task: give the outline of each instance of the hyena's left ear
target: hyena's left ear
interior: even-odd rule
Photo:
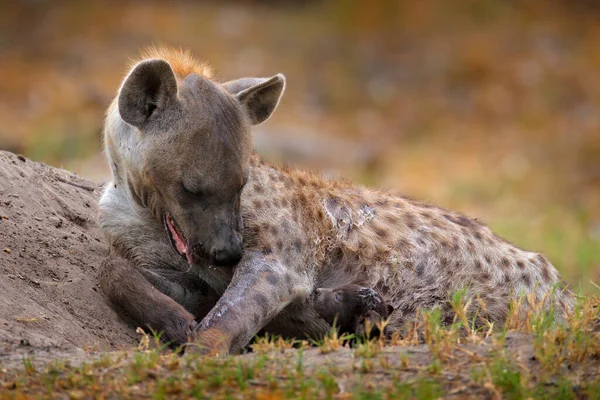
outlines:
[[[277,106],[285,88],[285,78],[282,74],[278,74],[270,78],[244,78],[224,83],[223,85],[224,89],[236,97],[245,107],[252,124],[258,124],[268,119]]]

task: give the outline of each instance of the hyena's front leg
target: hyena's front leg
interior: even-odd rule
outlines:
[[[102,263],[100,275],[100,285],[103,292],[112,303],[123,309],[140,327],[149,327],[158,332],[163,332],[166,340],[175,345],[186,343],[192,337],[197,324],[193,315],[182,306],[170,297],[161,292],[147,280],[141,272],[131,263],[123,258],[116,256],[110,256]]]
[[[278,259],[270,255],[265,255],[257,253],[246,253],[244,257],[236,267],[231,283],[215,306],[201,322],[192,346],[207,354],[220,355],[238,351],[248,344],[252,337],[287,306],[294,301],[300,301],[305,298],[311,293],[312,285],[309,274],[303,275],[289,269]]]

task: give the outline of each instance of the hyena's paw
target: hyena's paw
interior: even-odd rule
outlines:
[[[215,328],[211,328],[196,333],[192,341],[186,344],[185,349],[186,352],[192,352],[215,357],[222,357],[229,354],[231,339],[223,332]]]
[[[171,314],[164,316],[164,330],[162,338],[172,347],[175,348],[183,345],[193,340],[197,327],[197,323],[194,319],[189,317],[189,315],[181,314]]]

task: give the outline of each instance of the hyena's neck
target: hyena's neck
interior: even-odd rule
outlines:
[[[137,149],[138,140],[135,128],[123,122],[119,114],[115,101],[108,109],[104,132],[104,147],[111,171],[113,183],[122,184],[127,181],[127,173],[139,164],[139,159]]]
[[[154,191],[149,191],[143,181],[139,168],[140,162],[140,155],[138,147],[138,137],[136,128],[124,123],[120,117],[115,102],[110,106],[107,116],[104,134],[104,145],[112,176],[111,184],[113,188],[123,192],[133,207],[141,211],[146,211],[156,219],[161,219],[160,202]]]

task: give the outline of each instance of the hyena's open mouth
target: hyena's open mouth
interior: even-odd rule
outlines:
[[[189,250],[188,246],[175,221],[171,217],[167,212],[164,217],[164,224],[168,234],[171,244],[178,254],[187,260],[189,264],[192,264],[192,257]]]

